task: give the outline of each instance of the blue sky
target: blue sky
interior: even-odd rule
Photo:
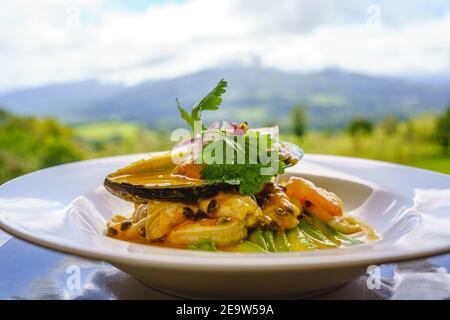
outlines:
[[[151,6],[158,5],[163,5],[169,3],[181,3],[187,0],[131,0],[127,1],[121,0],[110,0],[112,1],[107,1],[103,7],[117,10],[140,11],[147,9]]]
[[[0,92],[50,83],[94,79],[132,84],[146,80],[173,77],[206,69],[234,64],[245,65],[258,64],[262,66],[289,71],[308,72],[330,67],[335,67],[368,74],[409,77],[414,76],[448,76],[450,72],[450,1],[386,0],[371,1],[363,0],[176,0],[132,0],[128,1],[110,0],[17,0],[3,3],[0,18],[2,25],[0,29]]]

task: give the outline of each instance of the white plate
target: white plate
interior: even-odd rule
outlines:
[[[303,295],[339,286],[365,272],[368,266],[450,252],[450,176],[413,168],[375,161],[333,156],[307,155],[301,163],[290,170],[288,174],[305,176],[319,185],[336,193],[342,198],[347,211],[360,217],[371,225],[383,236],[383,240],[345,248],[305,252],[265,254],[214,253],[162,248],[153,246],[136,244],[109,238],[103,235],[105,223],[114,213],[131,213],[132,205],[109,194],[101,185],[106,174],[144,156],[132,155],[79,162],[46,169],[23,176],[0,186],[0,227],[12,235],[45,247],[85,257],[107,261],[152,287],[180,295],[194,297],[290,297]]]

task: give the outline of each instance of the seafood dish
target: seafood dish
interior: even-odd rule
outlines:
[[[214,123],[207,127],[201,122],[201,112],[209,110],[218,110],[227,86],[226,80],[221,80],[214,89],[193,106],[190,113],[177,104],[182,119],[188,123],[192,131],[170,151],[160,153],[133,163],[110,174],[105,178],[104,186],[113,195],[134,204],[134,212],[115,214],[107,224],[105,234],[116,239],[152,245],[183,249],[225,252],[254,253],[269,253],[329,249],[358,244],[378,239],[378,235],[369,225],[346,213],[341,199],[335,194],[300,176],[283,177],[286,168],[302,163],[303,151],[298,146],[279,140],[277,127],[251,129],[247,123]]]

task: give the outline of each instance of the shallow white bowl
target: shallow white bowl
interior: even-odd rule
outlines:
[[[131,212],[132,205],[109,194],[102,186],[104,177],[115,170],[143,157],[143,155],[132,155],[79,162],[55,167],[32,173],[13,180],[0,187],[0,228],[17,237],[48,248],[80,256],[107,261],[152,287],[182,296],[216,298],[296,297],[339,286],[365,272],[368,266],[450,252],[450,176],[413,168],[388,163],[343,157],[308,155],[295,167],[289,170],[288,175],[300,175],[312,180],[318,185],[336,193],[341,197],[347,210],[370,224],[383,236],[382,240],[346,248],[304,252],[264,254],[208,253],[143,245],[107,238],[103,233],[106,221],[114,214]]]

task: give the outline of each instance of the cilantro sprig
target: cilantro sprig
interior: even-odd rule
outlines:
[[[239,190],[241,194],[252,195],[260,191],[261,186],[271,181],[274,175],[283,173],[285,168],[285,163],[277,150],[273,148],[272,137],[268,134],[261,134],[258,132],[244,132],[245,139],[238,143],[237,136],[233,134],[229,135],[227,131],[223,129],[208,129],[202,123],[202,133],[215,133],[216,139],[208,141],[208,139],[202,140],[203,145],[200,153],[201,161],[195,163],[203,163],[204,165],[200,173],[202,179],[209,184],[216,184],[225,183],[239,186]],[[176,103],[182,119],[186,121],[190,127],[194,130],[194,125],[196,121],[201,121],[201,113],[206,110],[218,110],[227,87],[227,82],[223,78],[217,84],[207,95],[193,106],[190,113],[182,107],[177,98]],[[272,162],[274,158],[278,160],[275,164],[262,161],[260,155],[257,156],[257,161],[250,160],[250,154],[254,154],[261,149],[268,155],[273,155],[273,152],[277,152],[276,157],[271,158]],[[215,161],[218,155],[210,150],[219,150],[223,151],[223,156],[218,156],[221,161]],[[230,146],[234,157],[231,163],[227,157]],[[241,151],[245,156],[245,161],[236,161]],[[263,138],[265,143],[263,148],[258,147]]]
[[[201,121],[201,112],[205,110],[218,110],[219,106],[222,102],[222,96],[225,92],[228,84],[226,80],[221,79],[213,89],[202,99],[193,106],[190,115],[189,112],[182,108],[180,104],[178,99],[176,99],[177,108],[180,112],[182,119],[186,121],[194,131],[194,121]],[[203,124],[203,129],[207,129],[206,128]]]

